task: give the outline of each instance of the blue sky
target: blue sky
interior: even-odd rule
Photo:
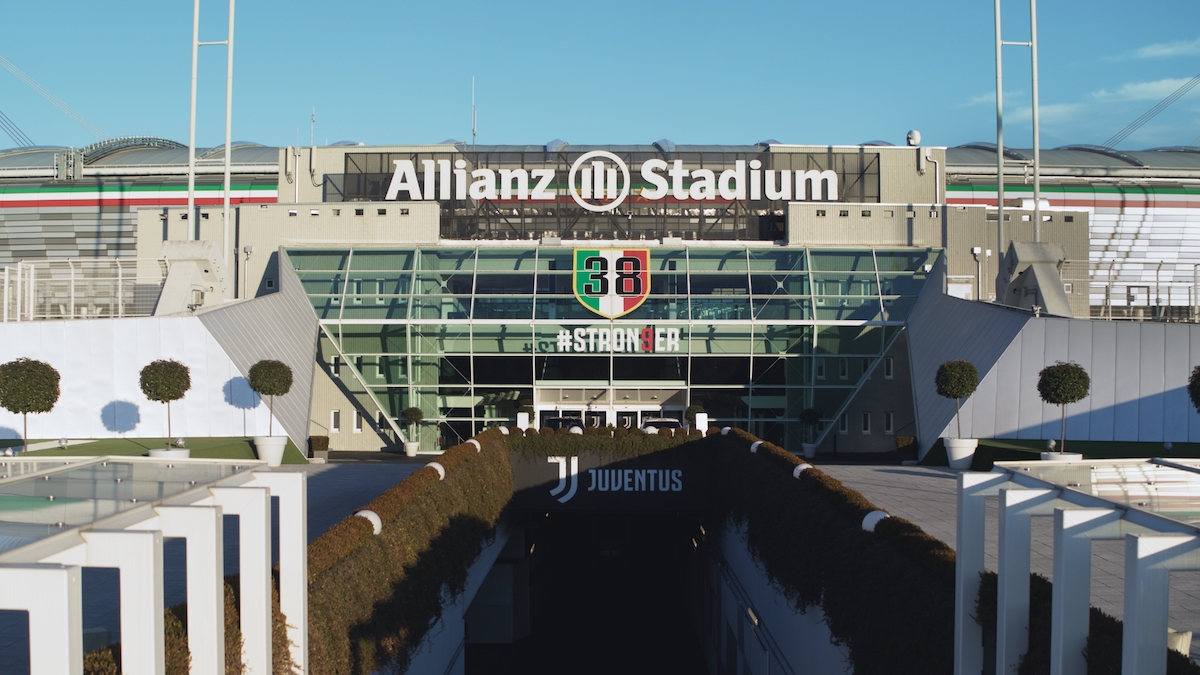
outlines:
[[[427,143],[470,138],[470,78],[476,77],[479,143],[541,144],[558,137],[574,144],[645,143],[667,137],[677,143],[751,143],[769,138],[788,143],[851,144],[878,139],[901,144],[908,129],[920,129],[925,145],[951,145],[994,138],[993,3],[988,0],[892,0],[689,2],[388,2],[377,0],[241,0],[237,7],[233,138],[271,145],[308,144],[310,111],[316,107],[316,143],[352,140],[370,144]],[[192,2],[185,0],[50,1],[7,5],[0,29],[0,54],[112,136],[146,134],[187,142]],[[1039,8],[1042,146],[1103,142],[1200,71],[1200,3],[1190,0],[1126,2],[1111,0],[1043,0]],[[83,146],[98,139],[5,70],[0,70],[0,109],[38,144]],[[1199,86],[1118,147],[1129,149],[1192,143],[1200,136]],[[223,143],[225,57],[221,47],[202,47],[198,145]],[[1005,60],[1006,141],[1011,146],[1029,146],[1029,50],[1007,46]],[[204,0],[201,40],[224,40],[227,2]],[[1028,39],[1028,2],[1005,0],[1005,39]],[[0,148],[15,145],[0,132]]]

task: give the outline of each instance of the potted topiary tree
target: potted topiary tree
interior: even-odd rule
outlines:
[[[1197,411],[1200,412],[1200,364],[1193,369],[1188,381],[1187,390],[1190,399]]]
[[[293,382],[293,370],[283,362],[268,359],[259,361],[249,368],[248,379],[249,387],[261,396],[269,397],[269,432],[267,436],[254,436],[254,445],[259,458],[267,461],[270,467],[280,467],[288,439],[287,435],[273,436],[273,409],[274,397],[288,394]]]
[[[422,409],[416,406],[407,408],[402,412],[402,416],[409,427],[409,440],[404,442],[405,454],[410,457],[415,457],[420,446],[419,440],[417,440],[417,426],[424,418],[424,413]]]
[[[685,411],[684,415],[689,429],[697,429],[702,432],[707,431],[708,425],[708,414],[702,405],[696,403],[689,406]]]
[[[1059,361],[1039,372],[1038,391],[1043,401],[1050,404],[1059,406],[1061,411],[1061,426],[1060,439],[1057,452],[1042,452],[1041,456],[1043,460],[1078,461],[1082,459],[1082,453],[1065,453],[1065,405],[1079,401],[1088,396],[1090,392],[1090,376],[1080,364]]]
[[[811,459],[815,458],[817,446],[815,442],[815,432],[821,420],[822,414],[816,408],[806,408],[800,412],[799,421],[806,427],[806,442],[802,442],[803,456],[807,459]]]
[[[190,371],[186,365],[175,360],[162,359],[151,362],[140,371],[139,385],[144,395],[150,400],[166,403],[168,422],[167,447],[163,450],[150,450],[150,457],[185,458],[191,454],[188,449],[180,447],[172,448],[172,434],[170,402],[182,399],[191,386]]]
[[[977,446],[977,439],[962,438],[961,421],[961,400],[970,397],[975,391],[978,385],[978,370],[971,362],[962,360],[944,362],[938,369],[935,378],[937,392],[941,397],[954,399],[956,407],[957,437],[943,439],[951,469],[970,469]]]
[[[27,358],[20,358],[0,366],[0,406],[11,412],[21,414],[23,419],[23,432],[24,450],[28,452],[28,434],[27,417],[28,413],[39,413],[51,411],[60,395],[60,374],[48,363]]]
[[[536,409],[531,405],[522,405],[517,408],[517,427],[523,431],[524,431],[530,427],[535,417]]]

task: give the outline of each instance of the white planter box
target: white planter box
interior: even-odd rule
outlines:
[[[176,449],[149,449],[149,455],[151,458],[166,459],[185,459],[190,457],[190,449],[186,448],[178,448]]]
[[[287,436],[255,436],[253,440],[257,455],[260,460],[266,460],[269,467],[277,467],[281,464],[288,438]]]
[[[950,467],[954,469],[970,469],[977,447],[978,439],[944,438],[944,442]]]
[[[409,457],[415,457],[417,454],[420,447],[420,443],[413,441],[404,442],[405,455]]]
[[[1083,457],[1081,453],[1059,452],[1041,452],[1041,460],[1046,461],[1077,462],[1083,461]]]

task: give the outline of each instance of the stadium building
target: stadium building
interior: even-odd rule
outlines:
[[[1107,327],[1124,335],[1162,329],[1188,343],[1196,317],[1200,205],[1200,152],[1188,147],[1126,152],[1080,145],[1042,152],[1042,207],[1035,212],[1029,151],[1006,149],[1005,210],[997,214],[995,147],[792,146],[771,142],[742,146],[631,145],[423,146],[233,147],[230,221],[223,222],[222,148],[198,153],[195,212],[187,213],[187,149],[164,139],[127,137],[84,148],[26,148],[0,152],[0,257],[4,270],[5,359],[71,349],[77,340],[137,351],[131,362],[170,354],[174,337],[205,347],[213,402],[196,399],[184,435],[250,435],[267,420],[254,402],[239,405],[237,375],[275,349],[307,377],[275,416],[299,446],[309,437],[328,436],[331,450],[393,449],[412,434],[401,413],[416,406],[425,414],[414,439],[432,453],[495,424],[512,424],[527,405],[539,420],[576,417],[583,425],[631,427],[699,405],[720,425],[738,426],[792,449],[811,438],[799,413],[814,408],[823,419],[811,434],[822,452],[880,452],[915,442],[923,454],[954,421],[954,403],[933,398],[931,368],[950,357],[970,358],[979,365],[984,396],[962,409],[992,437],[1039,438],[1058,411],[1007,409],[1001,380],[1016,375],[1020,386],[1053,354],[1080,361],[1077,336],[1089,331],[1087,357],[1110,401],[1102,397],[1074,423],[1088,438],[1120,437],[1122,424],[1095,422],[1118,405],[1129,381],[1101,374],[1118,366],[1101,358]],[[71,403],[73,435],[159,435],[155,414],[133,391],[101,388]],[[1167,347],[1156,380],[1141,380],[1134,399],[1158,396],[1160,418],[1183,394],[1169,371],[1193,366],[1191,354]],[[127,318],[141,321],[154,339],[116,339]],[[1185,421],[1179,440],[1200,440],[1200,418]],[[1029,357],[1030,332],[1042,331],[1042,354]],[[38,422],[54,429],[56,411]]]

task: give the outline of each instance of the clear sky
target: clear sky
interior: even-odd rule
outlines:
[[[370,145],[470,140],[471,77],[476,77],[479,143],[542,144],[557,137],[574,144],[649,143],[664,137],[678,143],[748,144],[769,138],[788,143],[853,144],[879,139],[902,145],[907,130],[920,129],[928,146],[995,140],[993,3],[989,0],[803,0],[546,2],[537,0],[430,2],[370,0],[241,0],[236,7],[234,139],[277,145],[309,142],[309,113],[316,108],[315,143],[353,140]],[[0,28],[0,54],[111,136],[145,134],[187,142],[192,2],[185,0],[46,0],[35,2],[6,1]],[[1039,11],[1042,144],[1048,148],[1069,143],[1102,143],[1200,71],[1200,3],[1195,0],[1041,0]],[[37,144],[83,146],[98,139],[5,70],[0,70],[0,109]],[[1200,143],[1199,86],[1118,147],[1129,149]],[[223,143],[225,55],[222,47],[201,48],[198,145]],[[1030,141],[1029,49],[1005,47],[1006,145],[1028,147]],[[1028,1],[1004,0],[1005,40],[1028,40]],[[201,40],[224,40],[227,1],[204,0]],[[15,145],[0,132],[0,148]]]

